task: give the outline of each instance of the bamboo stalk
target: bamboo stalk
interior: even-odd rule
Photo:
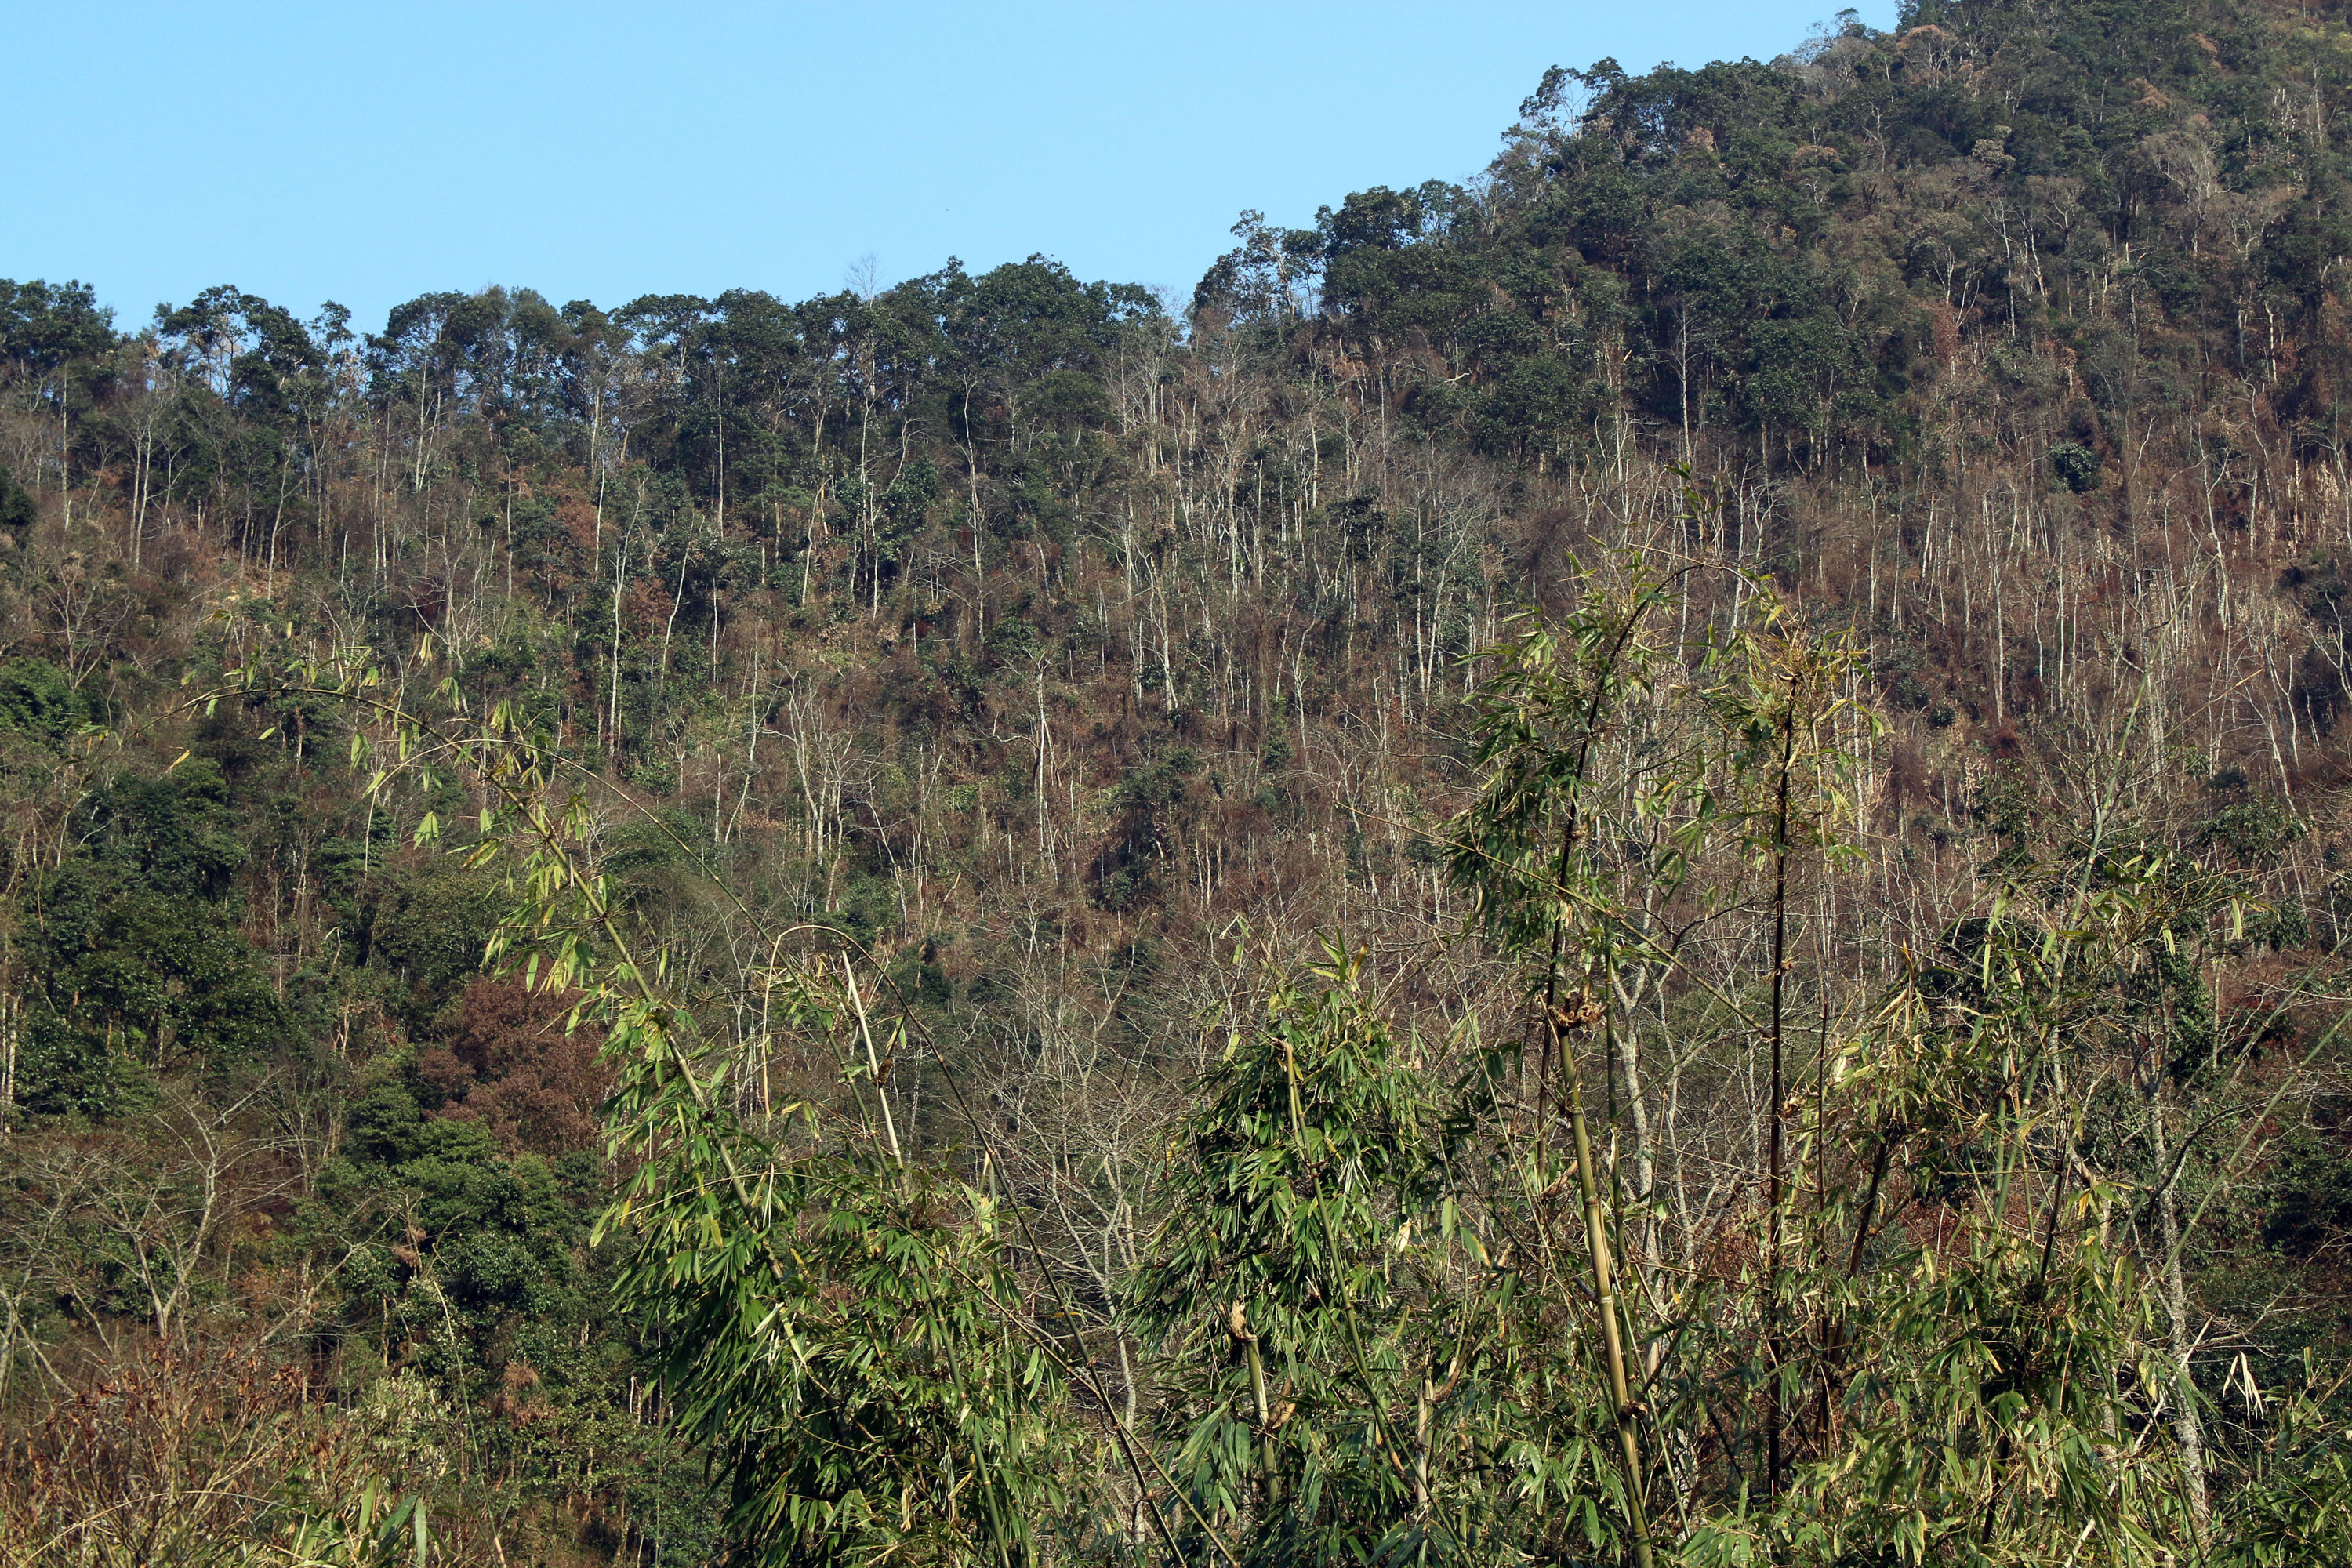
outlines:
[[[1633,1534],[1632,1559],[1636,1568],[1652,1568],[1654,1556],[1643,1495],[1643,1470],[1635,1427],[1642,1409],[1632,1394],[1620,1322],[1614,1263],[1604,1222],[1579,1072],[1568,1049],[1567,1028],[1591,1022],[1601,1010],[1588,994],[1573,1014],[1555,1006],[1547,1018],[1553,1048],[1558,1052],[1568,1088],[1567,1100],[1576,1152],[1576,1167],[1600,1321],[1602,1327],[1614,1423],[1624,1480],[1628,1522]]]

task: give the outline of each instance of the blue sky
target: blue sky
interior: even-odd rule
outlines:
[[[232,283],[306,314],[331,297],[375,329],[391,305],[426,290],[505,283],[611,305],[646,292],[710,293],[742,285],[796,298],[840,288],[863,258],[885,284],[960,258],[975,269],[1042,250],[1082,275],[1191,289],[1244,207],[1295,225],[1354,188],[1466,176],[1481,167],[1546,67],[1614,57],[1629,68],[1784,52],[1837,7],[1833,0],[1652,0],[1646,4],[394,4],[16,3],[4,8],[11,62],[9,154],[0,163],[0,277],[85,279],[128,327],[214,283]],[[1861,6],[1865,23],[1892,26],[1895,0]]]

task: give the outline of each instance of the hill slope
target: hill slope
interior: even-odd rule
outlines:
[[[1643,906],[1687,949],[1623,1001],[1656,1012],[1656,1038],[1593,1065],[1645,1202],[1679,1194],[1643,1256],[1693,1261],[1767,1162],[1754,1006],[1792,973],[1820,1036],[1981,926],[2027,867],[2102,865],[2108,824],[2231,888],[2227,934],[2147,936],[2152,991],[2119,1004],[2065,1152],[2129,1194],[2096,1227],[2163,1288],[2164,1330],[2214,1425],[2177,1437],[2242,1503],[2270,1439],[2233,1390],[2286,1383],[2344,1328],[2339,1054],[2352,489],[2344,440],[2352,35],[2338,6],[1988,3],[1914,5],[1888,35],[1847,22],[1775,62],[1549,73],[1479,180],[1352,194],[1297,230],[1249,215],[1189,303],[1076,278],[1048,259],[791,303],[753,290],[557,306],[524,288],[422,296],[370,333],[221,287],[124,332],[81,284],[0,283],[0,780],[11,832],[0,949],[6,1137],[0,1421],[59,1470],[9,1466],[12,1518],[89,1517],[198,1459],[135,1443],[132,1399],[185,1398],[198,1427],[231,1420],[208,1392],[270,1376],[292,1424],[332,1401],[341,1463],[431,1493],[460,1556],[712,1552],[722,1535],[694,1447],[647,1404],[649,1352],[587,1230],[617,1180],[597,1119],[613,1074],[554,999],[478,972],[508,897],[499,875],[417,842],[427,821],[463,839],[488,796],[466,768],[371,795],[347,757],[373,722],[315,693],[191,701],[291,647],[379,649],[384,699],[453,723],[505,701],[591,781],[586,853],[664,944],[704,1038],[736,1063],[744,1117],[843,1095],[826,1056],[770,1053],[775,931],[818,926],[874,954],[917,1023],[883,1073],[893,1136],[1007,1195],[1034,1268],[1076,1292],[1107,1366],[1147,1352],[1109,1315],[1171,1211],[1159,1160],[1255,1001],[1235,941],[1299,957],[1323,930],[1366,952],[1393,1027],[1526,1034],[1525,970],[1464,926],[1479,889],[1449,871],[1443,824],[1476,797],[1477,652],[1645,559],[1673,579],[1674,658],[1694,690],[1713,646],[1793,624],[1858,647],[1838,817],[1867,861],[1802,879],[1804,964],[1757,980],[1774,916],[1738,852],[1705,863],[1723,907]],[[77,1392],[119,1423],[99,1464],[42,1423]],[[1611,730],[1630,760],[1691,718]],[[268,1486],[309,1462],[247,1434]],[[2181,1242],[2168,1160],[2205,1216]],[[1903,1212],[1943,1242],[1924,1174]]]

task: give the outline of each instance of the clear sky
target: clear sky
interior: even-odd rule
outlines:
[[[1837,8],[1837,0],[1658,0],[1431,5],[1381,0],[1095,4],[537,4],[319,0],[273,5],[205,0],[6,0],[9,148],[0,173],[0,277],[88,280],[127,328],[215,283],[232,283],[307,315],[333,298],[373,330],[393,304],[427,290],[505,283],[612,306],[646,292],[712,293],[742,285],[795,299],[839,288],[865,258],[881,283],[934,269],[953,254],[975,269],[1044,251],[1080,274],[1191,289],[1244,207],[1296,226],[1355,188],[1467,176],[1485,163],[1546,67],[1614,57],[1628,68],[1785,52]],[[1891,26],[1895,0],[1873,0],[1862,20]]]

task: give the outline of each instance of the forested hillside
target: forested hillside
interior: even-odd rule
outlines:
[[[1845,16],[1773,62],[1548,72],[1476,179],[1349,194],[1294,230],[1252,212],[1189,298],[1077,279],[1048,258],[792,302],[757,290],[558,305],[522,286],[420,296],[369,325],[220,287],[142,317],[78,281],[0,284],[0,1555],[9,1563],[2273,1563],[2352,1560],[2352,1044],[2344,1040],[2352,916],[2352,24],[2336,0],[1918,0],[1883,35]]]

